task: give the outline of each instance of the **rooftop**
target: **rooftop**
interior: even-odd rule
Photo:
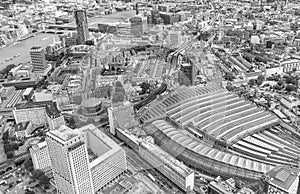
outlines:
[[[296,193],[297,191],[299,179],[300,171],[300,169],[287,167],[285,166],[278,166],[266,173],[266,176],[270,178],[269,181],[270,184],[280,188],[289,193]]]
[[[88,143],[89,149],[97,155],[97,158],[90,163],[90,168],[94,168],[94,167],[98,166],[98,164],[104,161],[117,152],[122,149],[122,148],[109,137],[105,134],[102,131],[92,124],[81,127],[77,130],[79,131],[87,134],[88,137],[91,136],[93,140],[92,144],[91,146],[89,141]],[[93,149],[92,151],[93,147],[94,146],[94,151]],[[96,147],[97,150],[95,150]]]
[[[186,177],[192,173],[191,169],[189,168],[181,162],[176,159],[172,156],[154,144],[150,142],[142,142],[142,146],[143,146],[149,150],[159,158],[164,165],[166,164],[168,166],[172,168],[177,172]]]
[[[51,131],[49,133],[60,139],[60,140],[66,142],[64,141],[68,141],[73,138],[79,135],[79,131],[78,130],[74,130],[64,125],[62,125],[59,129]]]
[[[37,108],[41,108],[45,107],[46,109],[47,114],[50,116],[56,116],[60,115],[60,111],[58,110],[56,102],[50,101],[42,101],[40,102],[30,102],[19,104],[18,103],[15,107],[16,110],[25,109]]]
[[[47,146],[47,142],[46,141],[42,141],[44,142],[41,142],[32,146],[32,150],[36,152]]]
[[[101,102],[102,102],[100,98],[91,98],[87,99],[82,102],[82,106],[83,106],[87,108],[92,108],[97,106],[101,104]]]

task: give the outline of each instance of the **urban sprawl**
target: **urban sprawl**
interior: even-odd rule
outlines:
[[[159,0],[143,1],[71,0],[0,0],[0,194],[201,194],[300,194],[300,0]]]

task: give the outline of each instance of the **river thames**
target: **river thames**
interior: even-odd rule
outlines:
[[[0,70],[6,67],[7,65],[12,64],[18,65],[20,63],[25,63],[30,61],[30,55],[29,51],[32,46],[40,46],[45,47],[52,43],[53,43],[54,40],[57,41],[59,40],[58,35],[52,34],[46,34],[40,33],[35,36],[22,41],[20,41],[20,43],[3,48],[0,49]],[[9,59],[12,58],[13,58],[13,59],[9,61],[4,61]],[[13,57],[17,55],[21,55],[15,58],[14,58]]]

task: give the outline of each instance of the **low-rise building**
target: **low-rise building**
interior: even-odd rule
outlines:
[[[169,154],[160,148],[156,145],[150,142],[145,141],[145,142],[140,143],[139,154],[139,155],[152,165],[155,168],[163,174],[170,180],[180,187],[182,189],[185,191],[192,191],[194,188],[194,172],[189,168]]]
[[[28,121],[24,123],[20,123],[16,124],[15,129],[15,136],[19,139],[20,139],[30,136],[33,128],[32,127],[32,123],[29,121]]]
[[[291,109],[299,105],[300,105],[300,100],[292,96],[282,96],[281,100],[280,101],[283,105],[290,109]]]

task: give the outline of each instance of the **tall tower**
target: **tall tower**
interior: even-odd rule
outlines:
[[[77,29],[78,35],[78,43],[81,44],[86,44],[86,42],[89,38],[89,34],[88,27],[86,11],[81,9],[75,11],[75,17]]]
[[[89,161],[86,143],[86,138],[85,134],[78,131],[78,129],[73,130],[63,125],[59,129],[48,132],[46,140],[48,145],[49,153],[50,158],[52,166],[52,171],[58,193],[65,194],[93,194],[94,192],[92,181],[92,177],[91,172],[89,168]]]

